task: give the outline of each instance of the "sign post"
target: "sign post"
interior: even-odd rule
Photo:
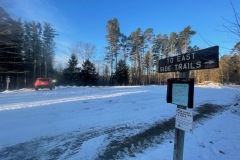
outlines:
[[[189,70],[196,70],[204,69],[219,68],[219,47],[217,46],[204,49],[179,55],[172,57],[168,57],[164,59],[159,59],[159,66],[158,71],[159,73],[176,72],[180,72],[179,79],[173,79],[168,80],[167,103],[172,103],[177,104],[177,112],[175,130],[174,151],[173,160],[183,160],[183,151],[185,130],[190,131],[192,130],[192,113],[187,111],[187,107],[189,108],[193,108],[193,96],[194,80],[189,79]]]
[[[175,126],[175,133],[174,148],[174,154],[173,159],[176,160],[183,160],[183,153],[184,143],[185,131],[177,128]],[[185,72],[180,72],[180,77],[178,78],[187,78],[185,79],[189,78],[189,72],[187,71]],[[186,110],[187,106],[177,105],[177,109],[178,108]]]

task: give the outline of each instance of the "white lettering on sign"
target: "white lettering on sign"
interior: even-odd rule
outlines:
[[[172,57],[166,58],[167,62],[168,65],[165,66],[161,66],[159,71],[162,72],[180,71],[183,70],[191,70],[200,69],[202,66],[201,61],[190,62],[193,61],[195,58],[195,53],[190,53],[188,54],[179,55],[174,58]]]
[[[178,63],[181,62],[193,60],[195,59],[195,53],[188,53],[190,54],[178,55],[176,59]],[[174,58],[172,57],[168,58],[167,59],[167,63],[170,64],[175,63],[174,60]]]
[[[160,67],[160,71],[163,72],[171,72],[171,65],[168,66]]]
[[[177,109],[176,116],[175,127],[185,131],[189,131],[192,132],[193,130],[193,116],[192,112],[184,109],[178,108]]]
[[[197,69],[201,68],[201,61],[197,61],[196,64],[192,63],[193,62],[188,63],[184,63],[176,64],[174,66],[176,71],[177,70],[182,70],[191,69],[189,70]]]
[[[163,73],[168,72],[172,72],[192,70],[209,69],[214,68],[218,68],[219,66],[219,48],[218,46],[214,46],[209,48],[192,52],[174,56],[165,58],[166,59],[160,59],[159,61],[158,72]],[[166,65],[167,67],[167,68],[165,67]]]
[[[167,62],[169,63],[173,63],[174,61],[175,60],[171,57],[169,58],[167,58]]]

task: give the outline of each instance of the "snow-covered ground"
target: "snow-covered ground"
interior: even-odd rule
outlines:
[[[240,155],[240,129],[239,125],[240,121],[240,109],[239,111],[240,106],[238,106],[238,114],[234,113],[234,111],[230,109],[225,112],[214,117],[214,118],[194,127],[194,132],[192,133],[186,132],[185,135],[184,149],[184,153],[183,157],[187,160],[240,160],[239,153]],[[169,143],[169,140],[165,140],[165,143],[158,145],[154,148],[151,148],[142,154],[138,154],[135,158],[130,158],[133,160],[166,160],[173,159],[173,143]]]
[[[135,135],[145,130],[158,122],[165,121],[175,116],[176,112],[176,105],[166,103],[166,86],[129,86],[127,87],[56,87],[56,89],[51,91],[45,90],[36,91],[29,89],[24,89],[13,91],[7,91],[0,93],[0,157],[8,159],[49,159],[53,157],[57,159],[97,159],[113,140]],[[217,114],[211,119],[204,120],[200,123],[194,124],[194,129],[193,133],[185,133],[184,159],[210,160],[215,159],[227,159],[239,160],[240,144],[240,118],[238,105],[233,105],[223,112]],[[226,87],[209,85],[207,86],[195,86],[194,101],[194,107],[193,112],[203,104],[208,103],[222,105],[227,105],[234,104],[236,95],[240,94],[240,90],[236,87]],[[123,159],[140,159],[144,160],[153,159],[155,160],[172,159],[173,153],[173,143],[168,143],[174,140],[172,136],[166,136],[162,143],[154,145],[146,149],[141,153],[135,153],[135,157],[124,156]]]

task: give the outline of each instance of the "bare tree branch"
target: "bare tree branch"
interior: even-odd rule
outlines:
[[[239,18],[239,17],[237,13],[233,4],[231,0],[230,1],[230,2],[234,12],[236,22],[238,22],[236,24],[238,28],[238,31],[240,27]]]
[[[235,22],[233,22],[225,18],[223,18],[229,25],[230,26],[224,25],[222,26],[228,31],[238,36],[239,38],[240,36],[240,19],[238,13],[237,13],[233,4],[231,0],[230,1],[231,7],[232,7],[235,19]]]

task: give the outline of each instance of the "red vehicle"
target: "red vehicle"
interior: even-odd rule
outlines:
[[[35,83],[34,86],[36,91],[37,90],[45,88],[49,88],[50,90],[54,89],[54,85],[51,79],[49,78],[38,78]]]

